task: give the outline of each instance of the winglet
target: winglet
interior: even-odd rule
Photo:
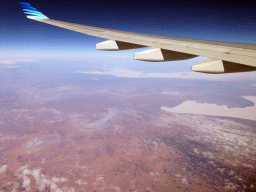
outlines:
[[[25,13],[27,18],[32,19],[38,20],[39,19],[49,19],[49,18],[30,5],[29,3],[24,2],[20,2],[21,7],[23,8],[24,12]]]

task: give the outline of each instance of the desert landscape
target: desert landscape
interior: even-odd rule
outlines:
[[[168,79],[142,79],[120,78],[99,74],[88,74],[65,71],[55,73],[51,70],[46,68],[43,72],[36,67],[31,65],[13,69],[5,69],[2,77],[10,77],[1,79],[4,83],[1,88],[0,131],[0,191],[7,191],[145,191],[254,191],[256,186],[255,176],[256,172],[256,122],[239,116],[229,118],[225,113],[222,117],[212,114],[198,114],[189,112],[189,108],[184,106],[184,102],[195,101],[203,108],[206,102],[210,105],[221,106],[225,105],[228,110],[239,108],[244,111],[248,108],[255,110],[255,105],[249,97],[245,97],[243,89],[250,90],[251,99],[256,90],[253,83],[227,90],[217,86],[209,92],[209,84],[213,85],[215,82]],[[231,82],[224,82],[222,86],[227,85]],[[242,94],[234,96],[233,92]]]

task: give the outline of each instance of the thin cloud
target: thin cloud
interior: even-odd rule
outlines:
[[[221,74],[208,74],[193,72],[189,72],[169,73],[162,73],[152,72],[148,73],[141,71],[133,71],[126,69],[119,68],[115,69],[112,69],[104,71],[94,71],[90,72],[86,71],[77,71],[77,73],[91,74],[100,75],[109,75],[117,77],[132,78],[166,78],[173,79],[171,78],[180,79],[194,79],[211,80],[215,80],[213,81],[220,80],[242,80],[255,79],[256,77],[256,72],[242,73]]]
[[[35,62],[35,60],[29,59],[16,59],[12,58],[14,59],[3,59],[1,60],[0,58],[0,68],[17,68],[22,66],[18,65],[16,64],[23,62],[21,63]]]
[[[5,172],[7,169],[7,165],[2,165],[4,166],[0,167],[0,174],[6,173]]]
[[[27,62],[25,63],[29,62],[33,62],[36,60],[28,59],[7,59],[3,60],[0,60],[0,64],[8,65],[12,65],[22,62]]]
[[[14,174],[19,178],[23,179],[22,186],[22,187],[26,189],[26,191],[31,191],[32,186],[33,187],[35,187],[40,191],[46,190],[44,189],[49,187],[50,191],[74,191],[74,189],[73,187],[69,188],[65,186],[61,188],[58,187],[59,184],[62,185],[69,181],[68,180],[67,178],[60,177],[62,178],[57,177],[53,177],[51,178],[42,173],[39,172],[41,172],[41,168],[32,170],[29,170],[27,165],[25,165],[18,169],[18,171]],[[33,178],[33,176],[36,182],[34,183],[31,182],[31,178]]]

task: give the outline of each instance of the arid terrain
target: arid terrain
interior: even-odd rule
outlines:
[[[141,79],[119,78],[106,75],[85,74],[72,72],[67,66],[66,71],[56,71],[28,65],[15,69],[3,69],[0,75],[2,75],[0,118],[0,191],[121,191],[162,191],[256,191],[256,121],[239,118],[212,116],[201,114],[188,114],[169,112],[161,109],[162,106],[172,108],[180,105],[186,101],[196,101],[200,103],[210,103],[218,105],[224,105],[228,108],[244,108],[254,106],[253,102],[247,100],[242,96],[256,96],[256,86],[251,82],[241,82],[235,87],[230,86],[231,82],[218,82],[145,78]]]

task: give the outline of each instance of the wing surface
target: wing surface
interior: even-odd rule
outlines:
[[[109,50],[113,51],[145,47],[152,47],[147,50],[135,54],[134,59],[145,61],[169,61],[189,59],[199,56],[209,57],[210,59],[191,67],[193,71],[211,73],[218,73],[235,72],[252,71],[256,70],[256,45],[254,44],[233,43],[229,42],[212,41],[192,39],[163,36],[152,35],[115,30],[89,26],[50,19],[27,3],[20,3],[28,17],[30,19],[81,33],[102,38],[109,39],[96,45],[96,48],[100,50]]]

